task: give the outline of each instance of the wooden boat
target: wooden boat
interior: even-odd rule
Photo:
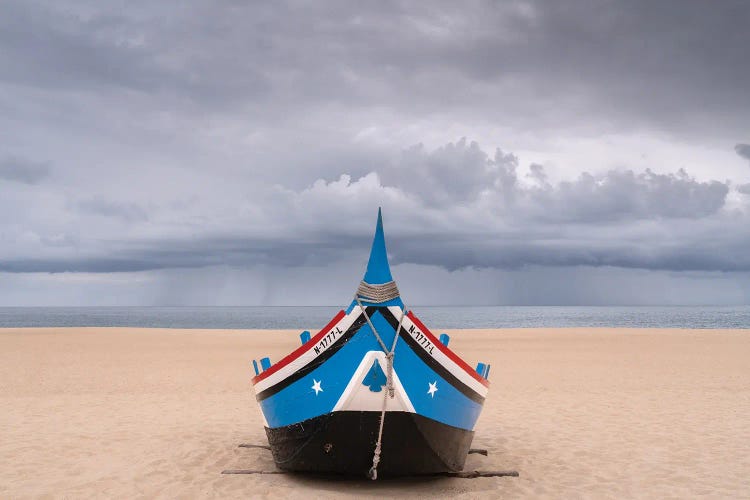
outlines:
[[[377,225],[365,276],[348,308],[341,311],[315,336],[302,332],[302,346],[273,365],[267,357],[253,362],[256,374],[252,381],[265,422],[265,428],[276,465],[282,470],[350,474],[366,474],[374,480],[380,475],[414,475],[461,471],[472,442],[473,430],[488,392],[488,366],[480,362],[474,370],[448,347],[449,337],[444,333],[437,339],[412,311],[407,311],[392,278],[387,258],[381,214],[379,210]]]

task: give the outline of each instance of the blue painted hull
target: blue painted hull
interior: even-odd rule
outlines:
[[[393,359],[393,372],[397,378],[395,399],[387,398],[384,373],[386,367],[383,352],[370,325],[359,307],[350,308],[349,314],[340,313],[339,318],[300,348],[295,357],[272,375],[276,375],[286,369],[290,372],[272,384],[261,384],[265,379],[256,380],[256,395],[266,422],[269,440],[279,467],[294,470],[347,473],[361,470],[360,459],[346,466],[320,450],[325,444],[355,446],[356,450],[348,450],[349,456],[372,459],[374,441],[384,398],[389,406],[385,414],[384,445],[393,453],[388,462],[384,453],[384,474],[420,474],[460,470],[470,445],[474,427],[483,405],[486,381],[455,363],[444,353],[449,352],[413,315],[405,317],[399,330],[402,310],[399,306],[386,307],[369,305],[365,310],[385,345],[392,345],[397,330],[399,334]],[[294,439],[301,429],[322,427],[326,429],[323,434]],[[411,442],[408,447],[405,432],[414,433],[415,420],[434,432],[410,434]],[[394,446],[414,451],[423,459],[415,460],[412,455],[395,454],[402,458],[394,460]],[[357,414],[359,426],[320,424],[350,419]],[[290,452],[290,443],[300,448]],[[309,360],[299,362],[308,353]]]
[[[285,358],[272,365],[268,358],[261,359],[262,372],[253,379],[255,394],[265,420],[267,434],[277,464],[281,469],[318,472],[364,473],[372,466],[371,477],[376,478],[378,473],[397,475],[453,472],[462,468],[488,389],[488,367],[480,362],[474,370],[448,348],[448,335],[443,335],[439,341],[414,314],[405,310],[388,265],[380,211],[366,273],[349,308],[338,313],[331,322],[311,339],[308,331],[302,334],[303,345]]]

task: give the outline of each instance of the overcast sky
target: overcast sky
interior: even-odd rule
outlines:
[[[749,304],[750,295],[750,2],[734,1],[372,2],[369,7],[349,2],[140,2],[3,0],[0,4],[0,305],[164,305],[347,304],[364,272],[378,206],[382,206],[393,273],[408,304]]]

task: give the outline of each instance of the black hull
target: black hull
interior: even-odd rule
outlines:
[[[371,466],[379,428],[380,412],[343,411],[331,413],[288,426],[277,428],[265,428],[276,465],[282,470],[353,475],[366,475]],[[380,464],[378,468],[378,477],[431,474],[462,471],[475,432],[447,425],[417,414],[404,412],[388,412],[385,417]]]

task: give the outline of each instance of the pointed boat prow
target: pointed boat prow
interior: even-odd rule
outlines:
[[[253,378],[254,390],[266,423],[266,431],[275,462],[282,470],[352,474],[367,474],[373,479],[381,475],[414,475],[461,471],[470,448],[476,423],[488,392],[488,367],[481,363],[474,369],[449,348],[447,335],[439,339],[410,311],[405,308],[389,266],[380,208],[366,271],[351,303],[314,336],[302,335],[303,345],[277,363],[267,366]]]

